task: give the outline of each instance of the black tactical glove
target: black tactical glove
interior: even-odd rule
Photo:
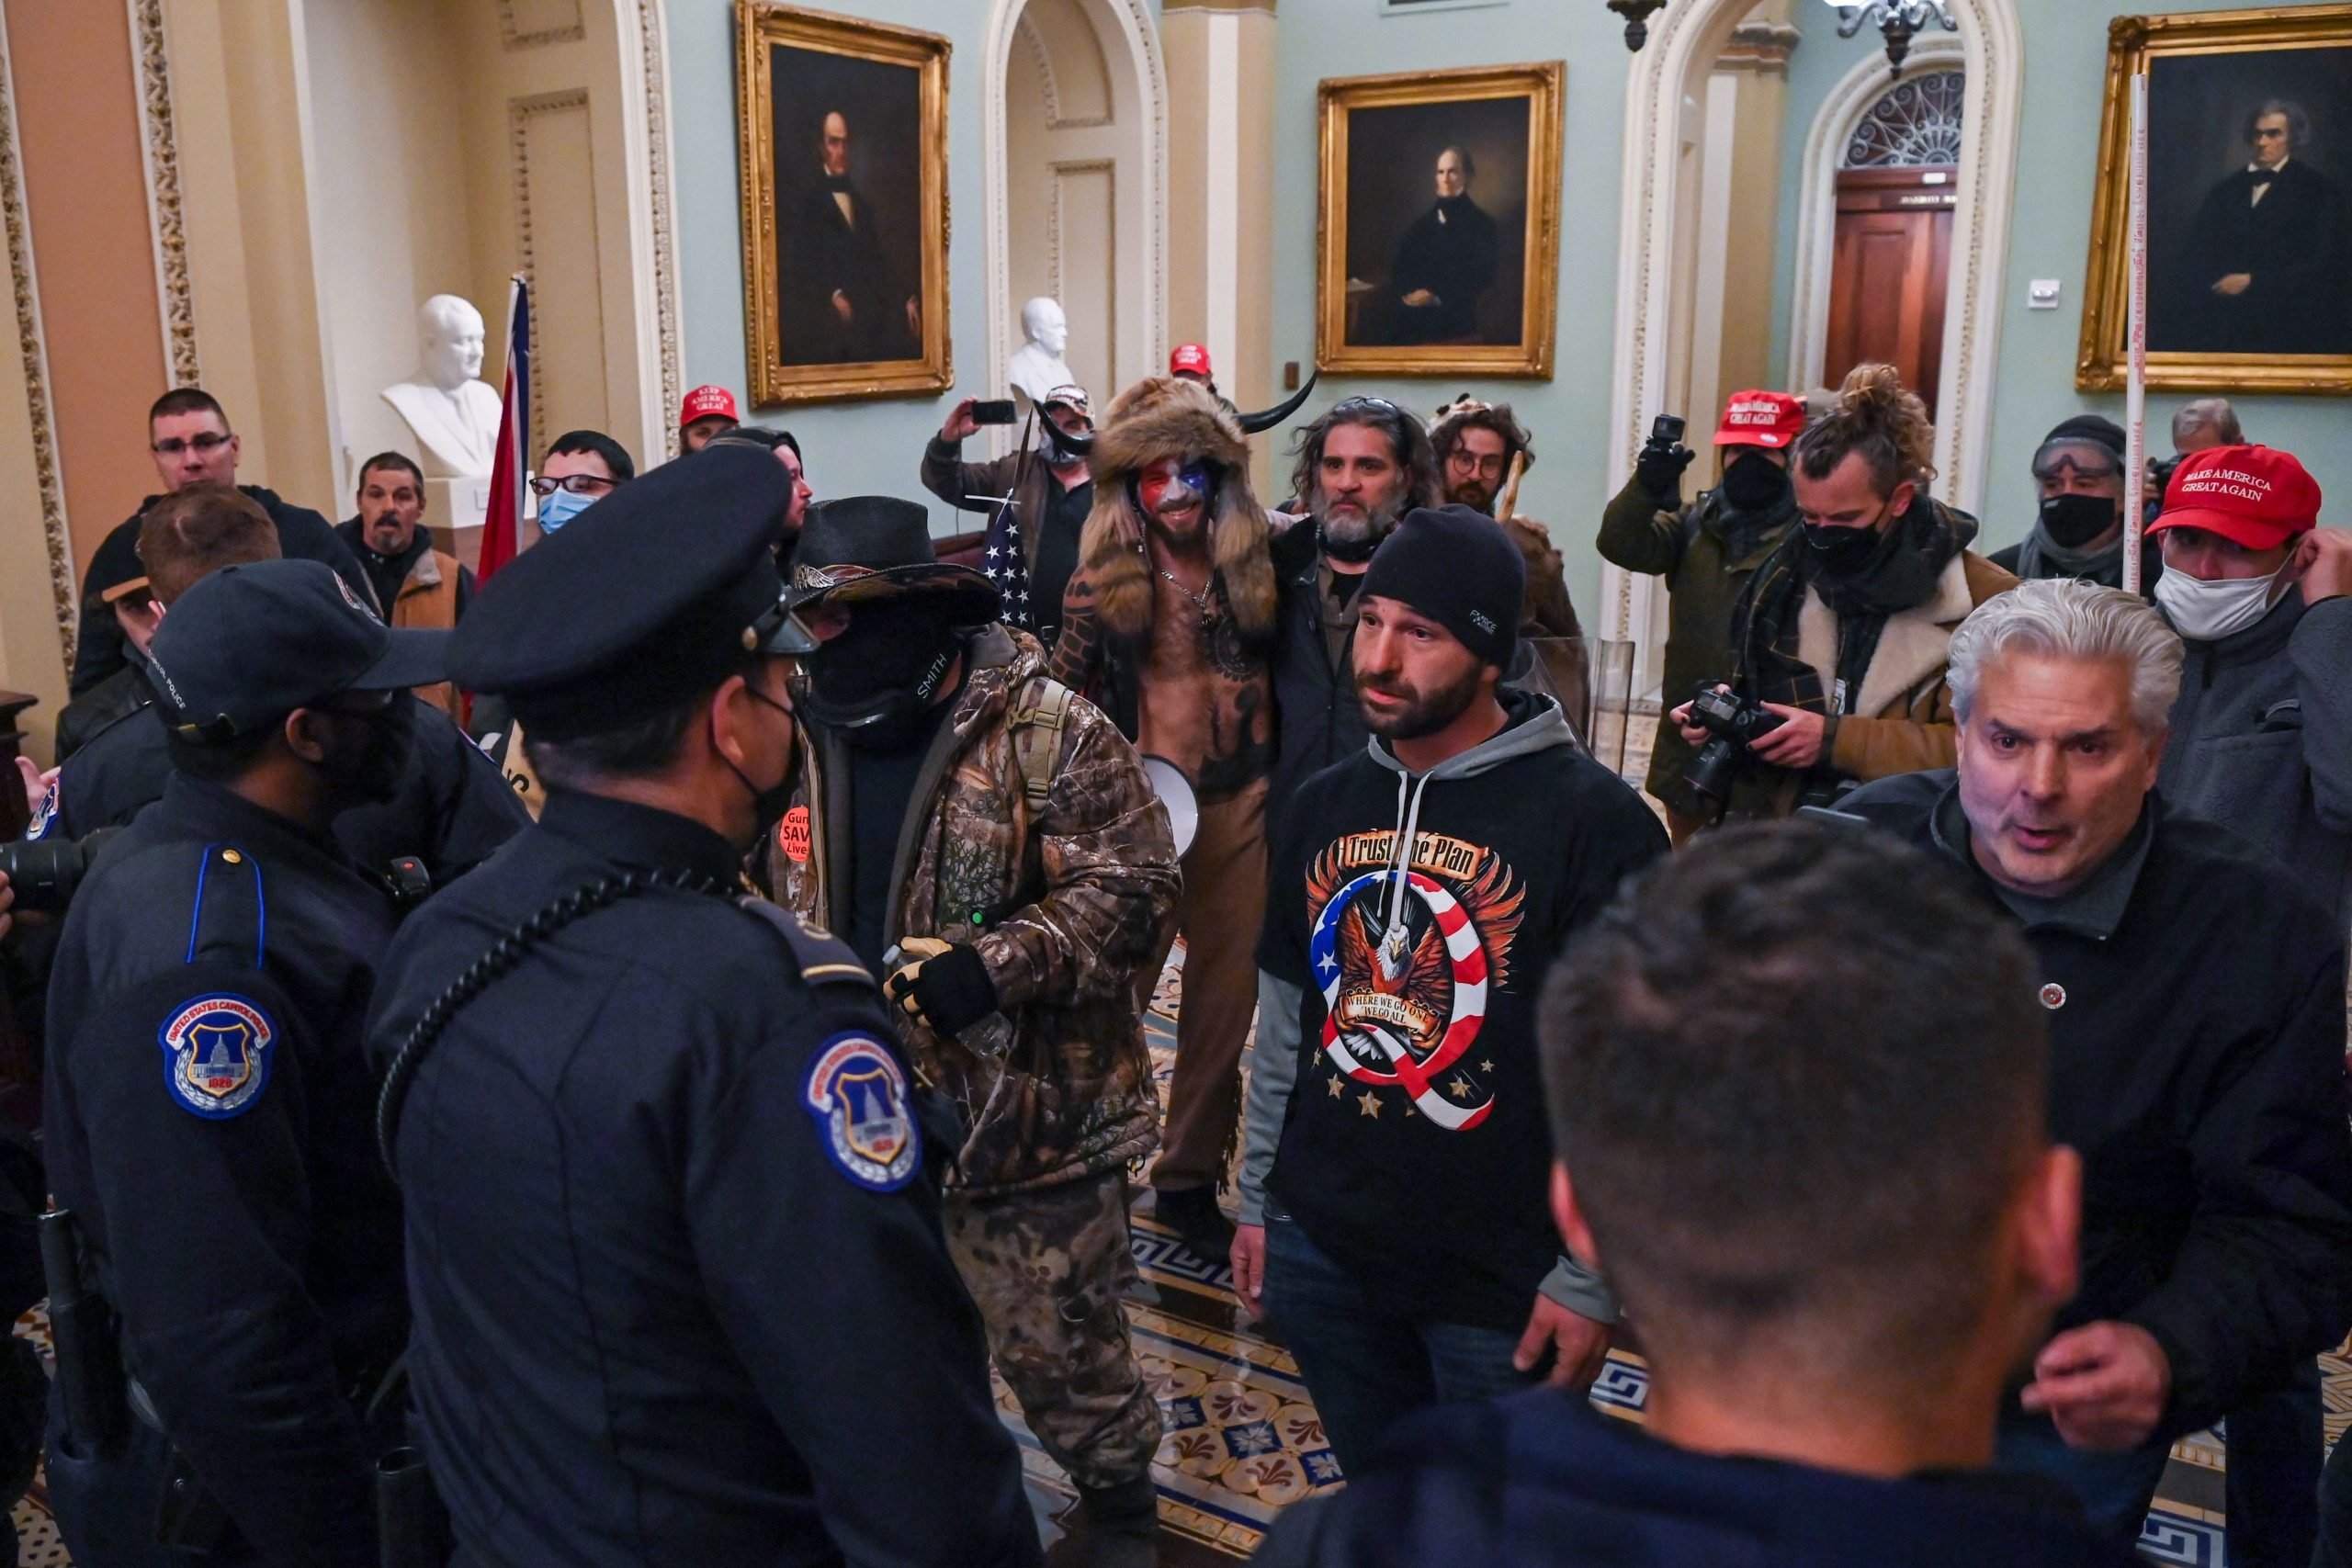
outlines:
[[[1681,506],[1680,476],[1695,459],[1695,451],[1682,445],[1663,446],[1653,442],[1645,444],[1637,457],[1634,474],[1645,490],[1661,510],[1677,510]]]
[[[999,1008],[995,987],[978,952],[969,946],[952,946],[935,939],[909,938],[900,945],[901,957],[909,960],[883,981],[885,995],[910,1019],[939,1034],[952,1036]]]

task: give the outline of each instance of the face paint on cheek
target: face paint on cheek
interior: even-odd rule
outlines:
[[[1197,460],[1181,465],[1174,459],[1158,459],[1145,468],[1137,477],[1137,496],[1147,512],[1155,514],[1180,508],[1191,502],[1205,499],[1210,480],[1208,466]]]

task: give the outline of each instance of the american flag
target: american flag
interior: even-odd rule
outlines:
[[[484,581],[516,555],[527,463],[529,373],[529,298],[526,278],[518,273],[510,278],[509,328],[500,427],[477,573],[478,581]]]
[[[1012,497],[1009,494],[998,502],[986,532],[981,570],[999,589],[1002,604],[1000,618],[1004,625],[1033,632],[1037,629],[1029,604],[1029,585],[1019,521]]]

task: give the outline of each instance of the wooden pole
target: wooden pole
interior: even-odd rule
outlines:
[[[1494,515],[1498,522],[1507,521],[1515,514],[1516,500],[1521,481],[1527,466],[1526,454],[1522,451],[1514,454],[1504,487],[1500,492],[1494,509]]]
[[[2132,78],[2129,191],[2129,296],[2126,471],[2124,488],[2122,587],[2134,594],[2143,592],[2141,566],[2147,459],[2145,420],[2147,333],[2147,294],[2148,75],[2143,71]]]

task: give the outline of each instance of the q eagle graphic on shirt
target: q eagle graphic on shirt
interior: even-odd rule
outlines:
[[[1487,1119],[1494,1102],[1464,1056],[1484,1026],[1491,989],[1508,983],[1510,953],[1522,917],[1526,891],[1495,851],[1432,832],[1416,834],[1409,868],[1395,871],[1396,831],[1351,834],[1328,844],[1310,867],[1306,889],[1311,925],[1309,960],[1327,1003],[1321,1049],[1345,1077],[1367,1086],[1402,1085],[1419,1112],[1446,1131],[1467,1131]]]

